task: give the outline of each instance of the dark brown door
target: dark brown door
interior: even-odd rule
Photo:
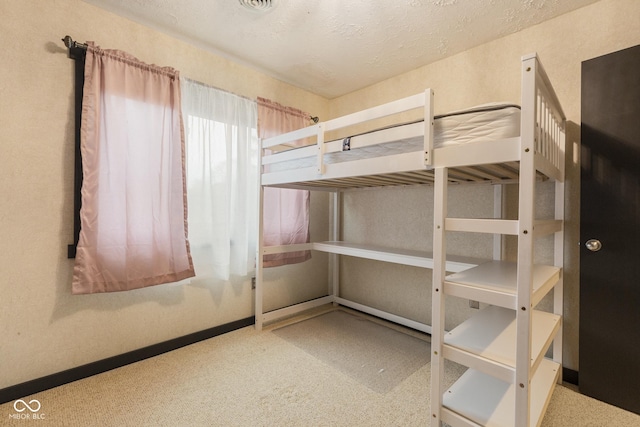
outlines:
[[[640,414],[640,45],[582,63],[581,188],[580,330],[579,343],[579,388],[582,393],[631,411]]]

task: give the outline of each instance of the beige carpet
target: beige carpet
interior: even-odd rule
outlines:
[[[16,413],[12,401],[0,406],[0,425],[5,426],[291,426],[425,426],[429,417],[430,363],[423,365],[401,382],[385,392],[378,392],[346,373],[277,335],[273,330],[282,324],[258,332],[251,326],[156,357],[24,398],[28,402],[35,398],[42,404],[39,413],[44,419],[36,420],[14,420],[9,416]],[[542,427],[607,426],[640,426],[640,417],[581,395],[564,387],[557,387]],[[448,365],[445,369],[448,382],[453,381],[461,372],[460,366]]]
[[[430,350],[429,342],[424,339],[417,338],[369,319],[340,310],[336,310],[299,322],[275,329],[273,333],[362,384],[379,393],[387,393],[403,381],[429,362]]]

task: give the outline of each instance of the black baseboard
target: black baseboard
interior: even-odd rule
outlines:
[[[8,402],[52,388],[101,373],[158,355],[223,334],[254,324],[256,318],[250,317],[187,335],[160,343],[98,361],[33,380],[5,388],[0,390],[0,404]]]
[[[563,382],[565,382],[578,386],[579,384],[579,372],[563,367],[562,374],[562,378]]]

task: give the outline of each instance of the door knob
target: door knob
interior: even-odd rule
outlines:
[[[585,244],[586,248],[591,251],[596,252],[602,249],[602,244],[599,240],[595,239],[589,239]]]

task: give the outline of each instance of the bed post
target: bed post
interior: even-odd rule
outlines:
[[[516,293],[517,297],[516,324],[516,359],[515,382],[515,416],[514,425],[521,426],[529,426],[531,407],[531,365],[532,299],[534,234],[533,232],[535,205],[536,147],[538,137],[536,132],[537,114],[537,72],[538,60],[536,55],[524,56],[522,61],[521,128],[519,198],[518,217],[518,244]]]
[[[331,222],[332,226],[331,233],[331,240],[335,242],[340,240],[341,220],[340,222],[342,205],[342,194],[339,190],[335,190],[332,195],[332,203]],[[329,294],[333,296],[333,305],[337,306],[336,298],[339,297],[340,274],[340,255],[333,253],[329,257],[330,274],[329,277],[330,282],[329,289]]]
[[[444,361],[442,353],[443,346],[445,321],[444,308],[445,303],[444,290],[444,283],[446,272],[446,256],[445,223],[447,212],[448,168],[435,168],[434,197],[433,256],[432,307],[431,360],[431,427],[440,427],[440,421],[443,395],[442,380],[444,376]]]
[[[316,141],[317,149],[317,171],[318,175],[323,175],[325,172],[324,160],[325,146],[324,142],[325,130],[325,124],[326,123],[322,122],[317,125],[317,143]]]
[[[425,166],[432,166],[433,162],[433,146],[434,124],[434,115],[433,111],[434,107],[434,93],[432,89],[429,88],[425,90],[424,120],[424,160]]]

